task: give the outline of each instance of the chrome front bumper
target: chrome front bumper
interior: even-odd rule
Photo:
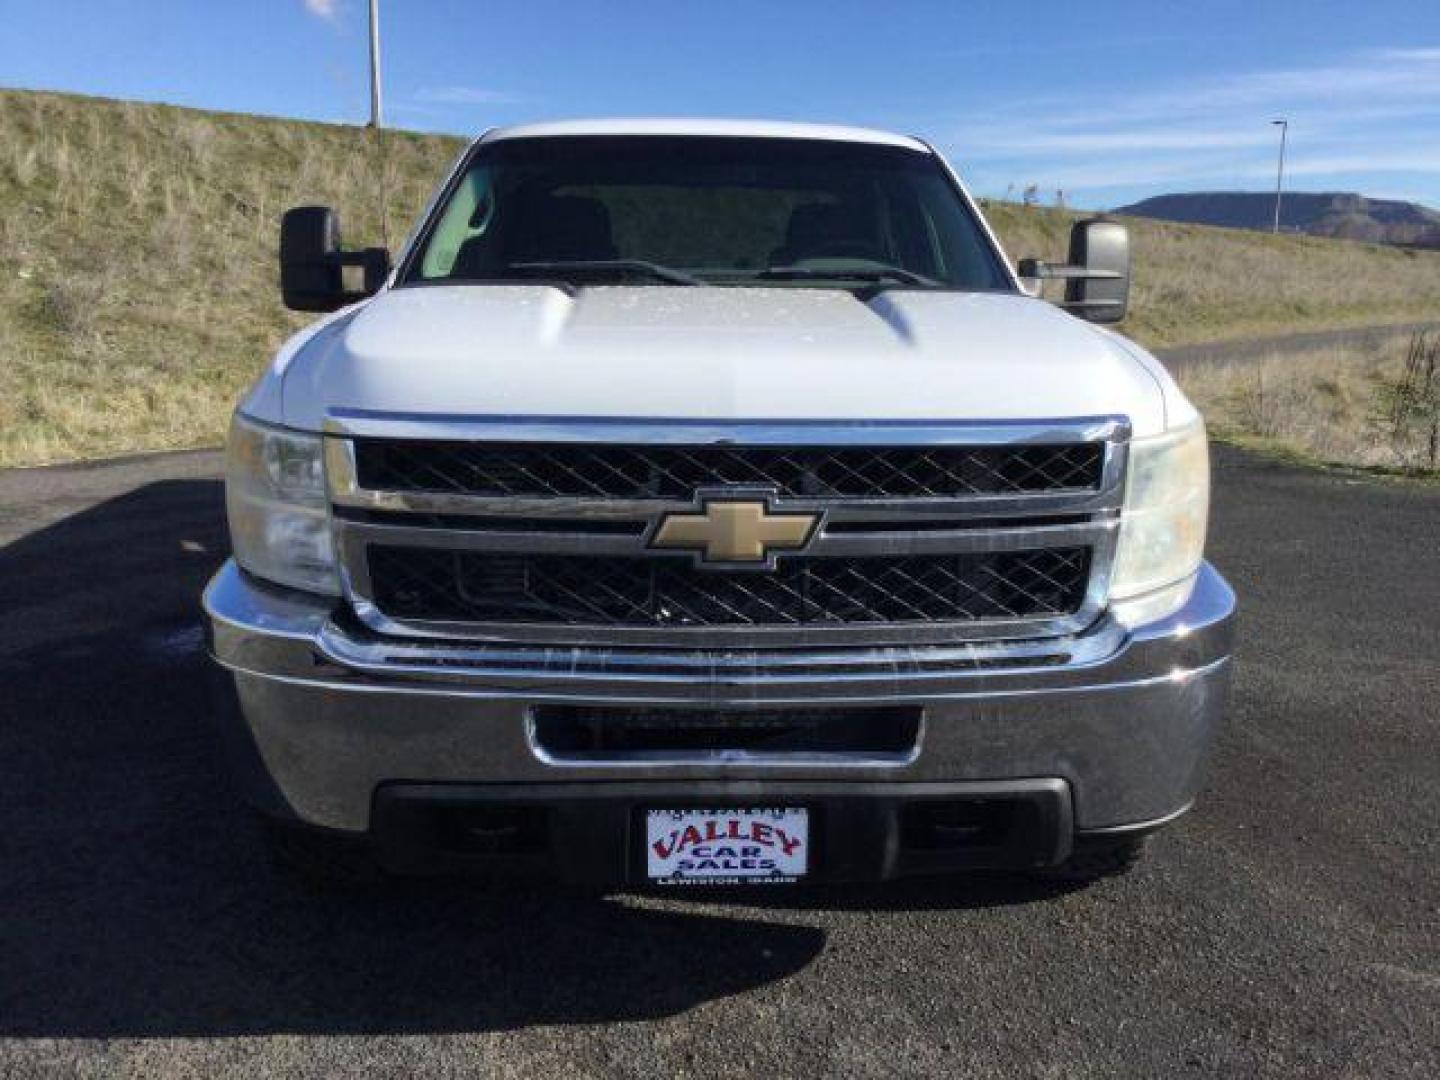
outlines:
[[[727,651],[420,643],[373,637],[336,617],[333,603],[261,584],[231,563],[219,572],[205,593],[213,656],[230,673],[239,708],[224,715],[227,744],[248,798],[267,813],[337,830],[366,831],[377,789],[388,782],[539,785],[609,780],[630,785],[726,782],[736,796],[751,797],[817,782],[842,783],[862,795],[867,784],[1063,780],[1072,794],[1074,827],[1081,833],[1151,827],[1183,812],[1193,802],[1227,696],[1235,600],[1231,589],[1207,563],[1188,600],[1173,616],[1128,630],[1106,614],[1084,633],[1055,643]],[[924,707],[919,751],[900,760],[827,755],[803,759],[728,754],[670,760],[556,761],[535,745],[530,712],[539,703],[810,705],[909,702]]]

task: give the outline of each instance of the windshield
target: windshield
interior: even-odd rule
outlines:
[[[998,257],[938,160],[931,154],[899,147],[835,141],[685,136],[579,136],[503,140],[480,146],[428,227],[404,274],[404,281],[560,281],[576,284],[870,286],[980,290],[1012,289]]]

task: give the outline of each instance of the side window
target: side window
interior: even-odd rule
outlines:
[[[421,265],[421,276],[427,279],[444,278],[453,273],[457,259],[464,244],[488,231],[494,217],[494,203],[491,170],[488,166],[480,165],[470,169],[460,183],[435,230],[427,247]]]
[[[933,222],[924,204],[911,183],[897,183],[888,186],[882,197],[891,250],[891,261],[900,266],[933,277],[943,276],[945,271]]]
[[[923,178],[917,192],[918,209],[924,223],[924,233],[932,249],[936,276],[945,280],[966,282],[973,288],[1006,288],[1007,283],[981,230],[955,194],[940,176]]]
[[[915,239],[920,263],[924,272],[934,277],[943,279],[949,277],[955,269],[946,263],[946,250],[940,239],[935,222],[927,207],[922,203],[917,203],[913,210],[916,223]]]

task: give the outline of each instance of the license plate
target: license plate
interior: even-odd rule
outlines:
[[[755,809],[685,810],[665,809],[648,811],[646,818],[647,869],[650,880],[664,884],[790,883],[804,877],[808,868],[808,811],[803,808],[763,808]]]

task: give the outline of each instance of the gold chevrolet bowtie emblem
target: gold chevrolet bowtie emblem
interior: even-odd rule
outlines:
[[[655,548],[696,551],[698,560],[714,563],[767,563],[773,551],[805,547],[820,516],[812,513],[771,513],[764,501],[711,501],[705,503],[701,512],[669,514],[661,522],[649,544]]]

